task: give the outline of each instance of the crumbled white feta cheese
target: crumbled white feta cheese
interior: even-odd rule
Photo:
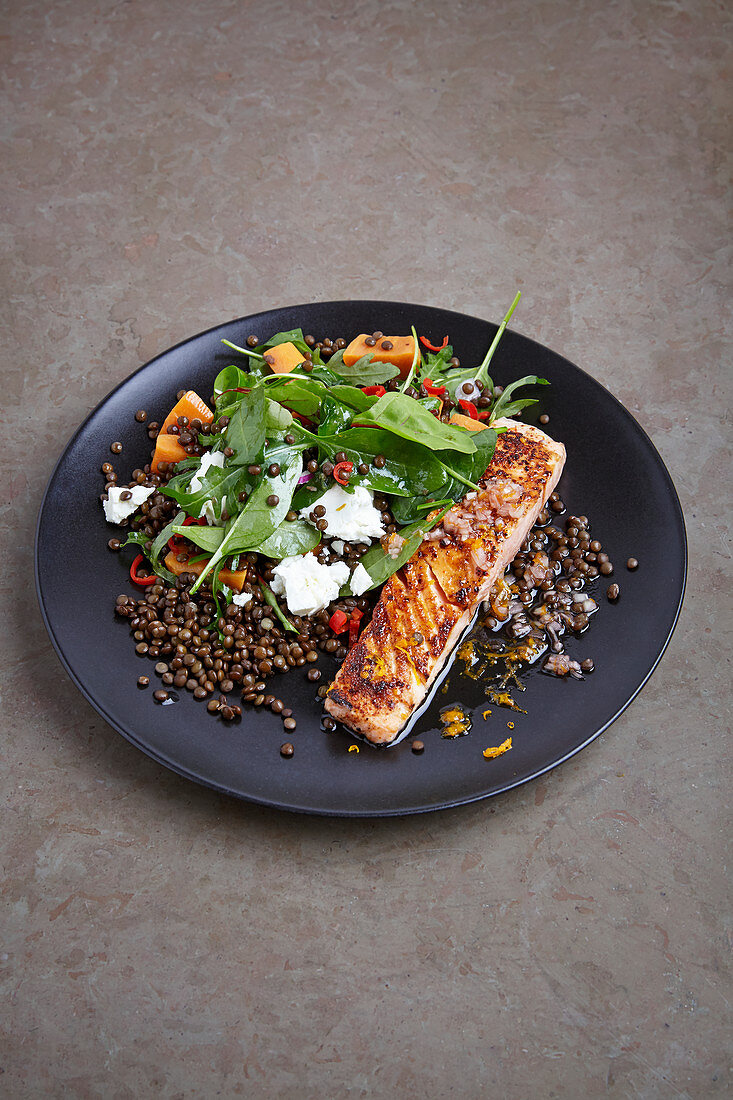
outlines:
[[[343,555],[345,544],[343,540],[334,539],[330,545],[330,550],[339,556]]]
[[[232,598],[232,602],[239,607],[245,607],[252,599],[252,594],[249,592],[242,592],[240,593],[233,593]]]
[[[326,509],[324,517],[328,524],[327,530],[329,535],[351,542],[369,543],[372,538],[379,538],[384,534],[384,527],[380,512],[373,504],[373,493],[362,486],[356,486],[352,493],[348,493],[339,485],[335,485],[315,502]],[[307,521],[313,523],[309,518],[310,507],[300,510],[300,516]]]
[[[108,499],[103,504],[105,517],[108,522],[118,524],[131,515],[155,492],[155,488],[136,485],[130,488],[123,486],[111,486],[108,492]],[[131,493],[130,497],[124,500],[120,499],[122,493]]]
[[[218,520],[213,501],[209,499],[204,502],[200,510],[199,518],[204,517],[210,526],[218,525]]]
[[[372,586],[372,580],[366,568],[359,562],[351,575],[349,585],[353,596],[360,596]]]
[[[273,570],[272,591],[277,595],[284,595],[289,611],[295,615],[311,615],[324,608],[338,597],[341,586],[349,580],[349,569],[345,562],[337,562],[332,565],[321,565],[312,553],[283,559]]]
[[[196,471],[191,480],[189,488],[192,493],[197,492],[203,487],[203,479],[211,467],[223,468],[225,457],[223,452],[210,452],[205,452],[201,457],[201,465]]]

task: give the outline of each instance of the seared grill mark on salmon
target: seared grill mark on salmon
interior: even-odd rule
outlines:
[[[480,493],[471,493],[448,512],[439,528],[431,532],[407,564],[386,581],[371,621],[348,654],[328,693],[325,708],[350,728],[365,735],[373,743],[392,743],[429,689],[476,610],[514,557],[559,479],[565,460],[565,448],[537,428],[507,420],[498,422],[508,430],[498,436],[494,457],[480,484]]]

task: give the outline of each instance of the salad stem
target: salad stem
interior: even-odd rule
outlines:
[[[256,359],[264,360],[264,355],[258,353],[251,349],[245,349],[227,340],[222,338],[221,341],[223,344],[236,351]]]
[[[497,346],[510,319],[521,297],[521,291],[518,291],[509,309],[503,319],[500,325],[489,349],[474,379],[474,384],[481,380],[488,383],[488,377],[487,370]]]
[[[285,629],[291,632],[298,633],[296,627],[289,621],[280,608],[274,594],[268,585],[260,578],[259,584],[262,594],[266,602],[270,606]]]
[[[466,478],[460,473],[449,466],[441,460],[441,464],[446,471],[448,473],[457,480],[471,489],[478,491],[480,490],[480,486]]]
[[[403,394],[410,385],[415,374],[416,369],[420,354],[417,332],[413,324],[411,331],[415,347],[412,364],[409,372],[400,390]]]

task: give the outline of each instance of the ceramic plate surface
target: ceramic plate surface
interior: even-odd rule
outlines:
[[[601,607],[586,633],[568,642],[570,656],[594,658],[597,671],[582,682],[552,678],[533,668],[523,679],[527,689],[517,698],[526,715],[494,706],[486,721],[481,716],[488,703],[482,686],[453,669],[408,738],[389,750],[360,744],[360,753],[346,751],[356,741],[343,732],[324,733],[315,688],[299,668],[271,682],[297,716],[297,731],[288,736],[274,714],[248,708],[239,724],[225,725],[184,691],[176,705],[160,706],[135,684],[142,672],[155,678],[150,660],[136,656],[127,624],[113,615],[116,595],[134,592],[127,573],[134,551],[112,554],[106,545],[114,530],[105,523],[99,501],[101,464],[110,458],[109,442],[120,439],[125,449],[114,465],[123,478],[149,460],[150,441],[133,414],[142,406],[151,419],[163,420],[180,388],[192,388],[208,399],[215,374],[234,357],[221,343],[222,336],[241,346],[251,332],[264,339],[278,331],[300,326],[313,335],[350,338],[361,331],[409,332],[410,325],[436,343],[447,333],[464,365],[481,362],[497,326],[453,311],[395,302],[347,301],[288,307],[225,323],[171,348],[129,377],[93,411],[68,444],[51,478],[40,511],[36,541],[36,584],[43,617],[59,658],[85,697],[111,726],[153,758],[182,775],[231,795],[284,809],[342,816],[386,816],[433,810],[485,798],[532,779],[576,753],[609,726],[641,689],[662,655],[679,615],[686,576],[686,540],[682,513],[671,478],[649,438],[622,405],[594,379],[557,354],[512,331],[506,331],[492,362],[492,377],[501,385],[528,373],[546,377],[552,385],[539,391],[540,404],[526,412],[531,423],[544,411],[551,416],[547,431],[567,446],[568,458],[559,488],[570,513],[586,515],[615,565],[622,598],[614,606],[605,601],[606,577],[594,585]],[[455,700],[475,709],[472,733],[452,741],[440,737],[438,710]],[[513,750],[495,759],[484,760],[482,750],[505,740],[512,720]],[[281,759],[278,747],[288,738],[296,745],[293,758]],[[410,751],[414,735],[426,744],[422,756]],[[632,555],[641,562],[632,574],[623,564]],[[327,677],[333,670],[322,657],[318,663]]]

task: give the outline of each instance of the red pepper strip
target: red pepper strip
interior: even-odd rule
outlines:
[[[337,463],[333,470],[333,477],[340,485],[345,486],[348,484],[348,480],[344,479],[340,476],[342,472],[349,473],[353,472],[354,467],[353,463],[349,461],[344,461]]]
[[[130,568],[130,577],[132,582],[140,586],[147,586],[156,582],[158,579],[156,575],[146,576],[139,576],[137,571],[144,559],[144,555],[140,553],[135,558]]]
[[[469,418],[477,420],[479,419],[478,412],[475,404],[466,400],[460,399],[458,403],[460,407]]]
[[[197,519],[193,517],[187,516],[182,525],[184,526],[195,525],[199,525],[201,526],[206,524],[206,518],[202,516]],[[173,535],[168,541],[168,545],[169,549],[175,552],[179,549],[182,541],[182,536]]]
[[[433,396],[441,397],[445,395],[446,391],[446,385],[441,385],[437,386],[432,383],[431,379],[427,378],[423,382],[422,384],[428,393]]]
[[[490,419],[493,410],[487,409],[486,410],[482,410],[478,412],[478,419],[483,420]]]
[[[383,396],[386,392],[385,386],[380,385],[373,385],[375,386],[362,387],[362,392],[366,395],[375,395],[379,397]]]
[[[425,348],[433,352],[437,353],[447,346],[449,338],[446,334],[440,346],[436,346],[431,343],[424,337],[420,336],[420,341]]]
[[[349,622],[348,618],[344,611],[339,609],[334,612],[330,618],[329,623],[330,628],[335,634],[339,634],[345,631]]]
[[[363,616],[363,612],[355,608],[352,611],[349,623],[349,648],[353,647],[358,638],[360,621]]]

